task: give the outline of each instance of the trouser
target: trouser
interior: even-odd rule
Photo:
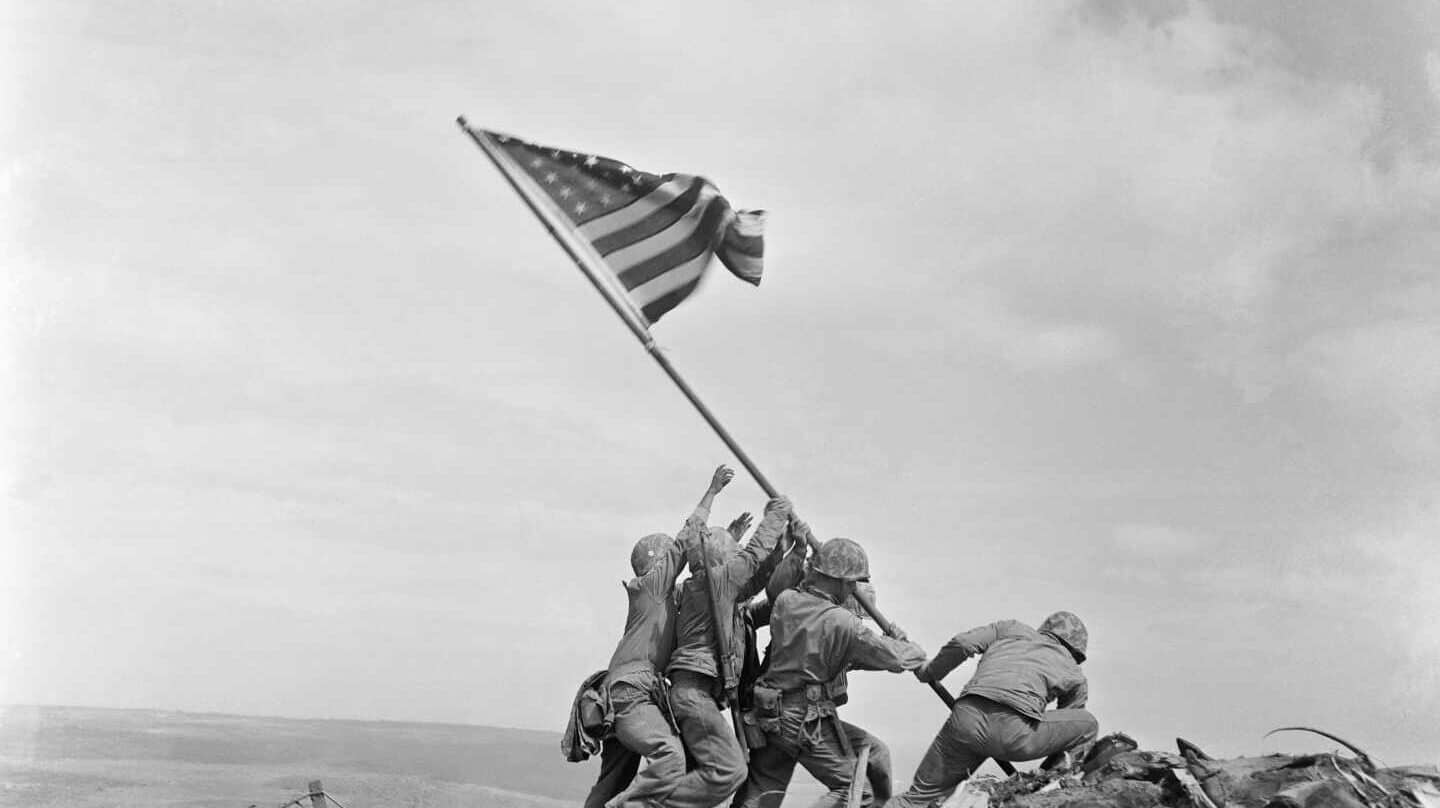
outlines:
[[[685,754],[680,739],[656,699],[656,694],[621,681],[608,689],[613,715],[613,737],[607,738],[602,749],[600,774],[585,801],[585,808],[600,808],[618,795],[617,805],[664,799],[685,772]],[[648,763],[642,771],[638,768],[642,758]]]
[[[946,722],[940,729],[918,767],[908,790],[889,804],[886,808],[926,808],[943,803],[964,780],[987,758],[1008,761],[1024,761],[1043,758],[1093,740],[1098,732],[1098,723],[1093,715],[1082,709],[1066,709],[1047,712],[1038,720],[1024,716],[1009,707],[972,694],[959,699]]]
[[[857,726],[843,721],[839,723],[847,738],[850,748],[856,756],[864,745],[870,748],[866,772],[867,783],[875,805],[882,805],[891,798],[893,787],[893,769],[888,746],[876,736]],[[752,752],[749,764],[750,775],[735,795],[731,804],[732,808],[740,808],[749,802],[748,796],[752,787],[759,789],[778,788],[782,797],[799,758],[787,755],[785,757],[765,755],[763,747]],[[754,802],[750,805],[779,805],[778,799],[773,802]],[[824,804],[830,804],[828,794]]]
[[[732,808],[778,808],[782,802],[797,763],[828,789],[827,793],[815,801],[812,808],[829,808],[844,805],[852,782],[857,755],[861,747],[870,746],[870,752],[861,804],[867,806],[888,800],[891,790],[890,752],[883,742],[860,727],[841,721],[833,714],[806,718],[806,711],[793,709],[783,712],[778,730],[766,733],[767,744],[752,752],[746,782],[732,804]]]
[[[691,768],[681,777],[665,802],[666,808],[712,808],[725,800],[745,781],[747,768],[739,743],[735,737],[731,723],[722,710],[717,699],[720,691],[714,677],[689,671],[673,671],[670,701],[686,749],[691,759]]]

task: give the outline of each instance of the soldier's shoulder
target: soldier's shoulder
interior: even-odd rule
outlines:
[[[1010,619],[1005,619],[993,623],[999,636],[1032,639],[1040,639],[1040,634],[1036,629],[1018,620]]]

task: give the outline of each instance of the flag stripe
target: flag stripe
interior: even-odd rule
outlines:
[[[705,182],[695,178],[684,193],[678,196],[651,214],[627,226],[615,230],[604,236],[592,239],[593,246],[602,256],[606,256],[622,248],[633,244],[662,231],[691,210],[705,187]]]
[[[672,200],[686,191],[690,187],[691,175],[671,175],[664,176],[664,182],[647,194],[620,208],[588,221],[576,229],[586,238],[592,241],[635,223],[668,204]]]
[[[763,211],[735,210],[705,178],[689,174],[652,174],[598,155],[551,148],[504,135],[481,132],[477,138],[527,198],[600,289],[633,325],[644,329],[697,290],[713,257],[719,257],[729,271],[748,283],[759,284],[763,267]]]
[[[747,282],[758,287],[763,269],[762,259],[729,253],[722,247],[716,250],[716,255],[721,261],[734,275]]]
[[[679,264],[688,261],[697,256],[708,256],[715,239],[715,232],[725,208],[711,203],[705,210],[699,226],[692,230],[684,240],[618,274],[624,287],[630,291]]]
[[[702,254],[697,256],[631,291],[628,294],[638,307],[642,308],[674,292],[681,287],[700,278],[708,265],[708,256]]]
[[[672,221],[669,226],[645,239],[605,256],[606,263],[619,275],[624,275],[628,270],[686,240],[701,223],[716,195],[711,187],[705,186],[702,190],[701,198],[682,216]],[[718,224],[712,233],[718,230]]]
[[[687,297],[698,287],[701,278],[697,278],[678,289],[642,308],[642,313],[649,322],[656,323],[666,312],[675,307]]]
[[[738,233],[732,228],[726,232],[724,239],[724,247],[727,251],[755,258],[763,258],[763,238],[761,237],[743,235]]]

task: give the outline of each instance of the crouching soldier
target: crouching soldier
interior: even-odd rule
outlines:
[[[1015,762],[1046,758],[1046,768],[1055,763],[1069,750],[1094,740],[1099,726],[1094,716],[1084,709],[1088,685],[1079,665],[1086,659],[1089,632],[1078,617],[1063,611],[1048,616],[1037,630],[1015,620],[1001,621],[956,635],[916,675],[924,682],[938,681],[969,657],[981,654],[975,674],[962,691],[950,715],[920,763],[909,789],[890,804],[889,808],[925,808],[942,803],[987,758]],[[1046,704],[1056,699],[1058,709],[1046,712]]]
[[[734,471],[722,465],[714,471],[708,487],[677,541],[664,534],[652,534],[639,540],[631,552],[631,565],[636,577],[624,584],[629,604],[625,629],[610,661],[604,682],[612,715],[612,736],[606,739],[602,748],[600,776],[585,802],[585,808],[600,808],[612,799],[615,805],[665,799],[684,775],[686,764],[682,741],[670,716],[663,674],[675,645],[675,582],[686,564],[686,543],[695,541],[692,525],[704,526],[715,496],[733,479]],[[647,767],[636,775],[642,757]]]
[[[681,588],[677,627],[677,645],[667,668],[672,682],[671,705],[692,764],[664,803],[672,808],[712,808],[730,796],[745,781],[746,763],[740,744],[722,710],[724,703],[735,698],[745,652],[745,627],[740,605],[759,592],[769,578],[763,563],[770,557],[788,522],[791,506],[787,499],[780,497],[769,500],[760,523],[744,547],[738,549],[730,530],[711,526],[704,541],[706,556],[702,558],[699,532],[707,530],[699,508],[684,530],[697,538],[685,542],[692,574]]]
[[[862,548],[852,540],[836,537],[819,548],[801,586],[776,594],[769,619],[770,647],[766,668],[753,689],[754,711],[750,717],[763,734],[764,745],[753,744],[748,778],[739,805],[748,808],[776,808],[782,801],[797,762],[830,790],[816,806],[843,805],[854,773],[856,746],[874,741],[863,729],[839,720],[836,705],[847,669],[902,671],[915,669],[924,662],[925,652],[912,642],[877,635],[843,604],[854,594],[857,582],[869,577],[868,560]],[[874,798],[868,782],[863,789],[862,805],[870,805]],[[808,529],[797,520],[797,535],[808,535]]]

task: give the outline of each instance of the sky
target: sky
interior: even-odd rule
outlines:
[[[677,531],[727,452],[455,123],[456,119],[644,168],[706,175],[736,206],[768,210],[765,282],[753,289],[720,271],[653,331],[668,356],[818,534],[856,538],[868,549],[881,608],[929,651],[971,626],[1075,610],[1090,626],[1090,705],[1103,727],[1164,750],[1180,735],[1221,756],[1332,747],[1319,738],[1263,737],[1272,728],[1304,723],[1348,737],[1388,765],[1440,762],[1440,9],[1431,3],[1070,0],[1052,3],[534,3],[10,2],[0,5],[0,266],[0,373],[0,702],[155,708],[287,716],[442,721],[560,730],[579,679],[605,664],[623,625],[629,548],[645,533]],[[910,676],[854,675],[846,716],[889,741],[905,783],[944,713]],[[764,493],[743,474],[718,500],[716,521],[763,508]]]

